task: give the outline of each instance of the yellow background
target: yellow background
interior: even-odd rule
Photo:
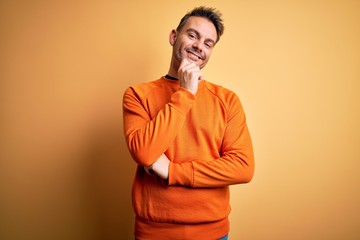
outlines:
[[[241,0],[233,1],[136,1],[3,1],[0,6],[0,239],[7,240],[47,239],[56,240],[88,240],[133,239],[133,217],[130,194],[135,165],[126,149],[122,129],[122,94],[128,86],[157,78],[167,73],[171,51],[168,41],[169,30],[176,27],[184,13],[196,6],[205,5],[216,7],[223,12],[226,26],[225,34],[216,47],[208,65],[204,70],[205,78],[235,91],[242,100],[253,139],[256,159],[255,177],[250,184],[232,186],[231,202],[232,206],[230,239],[234,240],[359,239],[360,235],[360,93],[360,0],[322,1]]]

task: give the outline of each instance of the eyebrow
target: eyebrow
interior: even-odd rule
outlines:
[[[188,32],[186,33],[193,32],[197,35],[198,38],[200,35],[200,33],[196,30],[192,28],[190,28],[185,31]],[[212,39],[210,38],[206,38],[205,41],[211,42],[215,45],[216,42]]]

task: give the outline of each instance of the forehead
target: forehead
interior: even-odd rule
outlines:
[[[189,17],[184,26],[183,26],[181,31],[186,31],[189,29],[193,29],[200,33],[203,37],[211,39],[215,42],[216,42],[217,36],[217,32],[215,27],[213,23],[208,19],[203,17],[193,16],[191,17]]]

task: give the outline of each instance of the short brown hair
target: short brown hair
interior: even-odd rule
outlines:
[[[223,21],[221,17],[222,13],[215,9],[210,7],[201,6],[196,8],[184,15],[179,24],[176,30],[180,31],[190,17],[195,16],[207,18],[209,20],[213,23],[217,32],[217,38],[216,42],[218,42],[220,38],[224,31],[224,26]]]

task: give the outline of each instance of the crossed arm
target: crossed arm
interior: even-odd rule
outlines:
[[[254,167],[253,151],[250,137],[241,105],[237,98],[232,103],[233,106],[226,127],[223,140],[220,157],[209,161],[202,161],[201,156],[197,159],[181,163],[172,163],[164,153],[179,132],[186,118],[186,116],[195,101],[194,89],[184,84],[180,82],[181,88],[171,96],[170,101],[151,120],[133,89],[128,89],[124,96],[124,127],[127,143],[131,153],[135,161],[144,168],[147,173],[156,175],[163,179],[168,179],[168,185],[181,185],[191,187],[218,187],[250,181],[253,175]],[[199,82],[199,74],[194,78]],[[190,81],[192,75],[188,74]]]

